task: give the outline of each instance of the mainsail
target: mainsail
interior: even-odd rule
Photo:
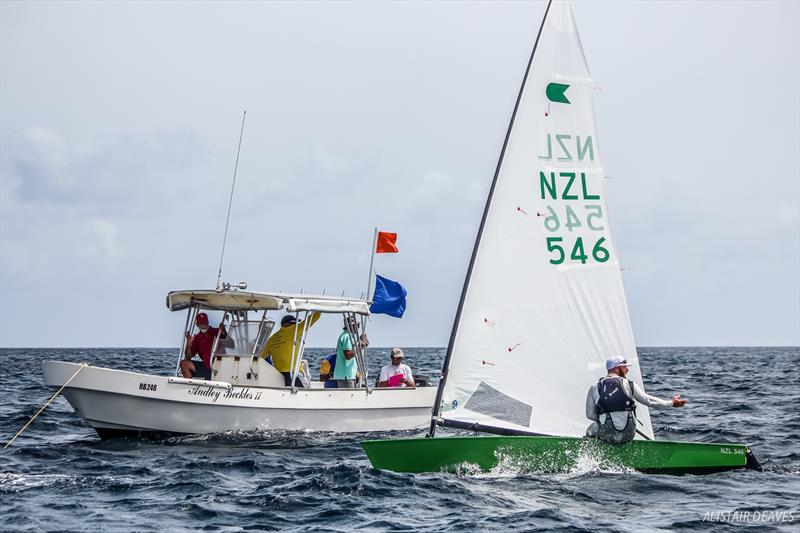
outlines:
[[[564,436],[582,436],[586,431],[585,402],[587,389],[605,374],[604,360],[617,354],[637,363],[637,355],[624,294],[619,261],[610,230],[606,201],[604,172],[600,159],[593,105],[593,84],[571,10],[566,0],[550,0],[526,73],[489,195],[452,332],[434,415],[440,423],[464,427],[470,424],[489,429]],[[637,410],[640,437],[653,438],[648,409],[641,405]],[[634,364],[628,377],[642,388],[640,368]]]

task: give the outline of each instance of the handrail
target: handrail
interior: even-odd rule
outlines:
[[[233,385],[230,383],[218,381],[212,381],[199,379],[176,377],[169,377],[167,382],[175,384],[196,385],[207,386],[215,388],[219,388],[230,389]]]

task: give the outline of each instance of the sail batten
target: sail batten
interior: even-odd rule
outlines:
[[[451,335],[431,427],[431,435],[437,421],[461,427],[491,427],[528,434],[581,436],[586,430],[585,401],[587,388],[605,374],[604,360],[618,354],[635,363],[637,358],[618,259],[608,220],[604,175],[596,133],[592,80],[571,10],[566,0],[550,0],[522,84],[490,190]],[[653,437],[647,408],[638,409],[642,436]],[[642,387],[640,370],[634,365],[629,377]]]

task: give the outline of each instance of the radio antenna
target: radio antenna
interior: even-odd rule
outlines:
[[[234,170],[226,219],[225,229],[223,239],[216,289],[218,291],[222,291],[222,269],[226,243],[232,204],[237,173],[238,168],[238,164],[244,129],[246,114],[246,109],[243,113],[239,139],[236,156]]]

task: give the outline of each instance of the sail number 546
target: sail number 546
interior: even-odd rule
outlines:
[[[553,253],[553,257],[550,258],[549,262],[555,265],[562,264],[566,259],[566,252],[563,246],[563,237],[547,237],[547,250]],[[575,261],[579,261],[584,265],[588,260],[588,256],[585,250],[583,238],[578,236],[569,254],[569,258]],[[609,251],[602,245],[606,237],[602,237],[594,243],[591,252],[591,256],[596,262],[601,263],[608,261],[609,257]]]
[[[585,223],[588,228],[594,231],[601,231],[605,229],[602,223],[603,219],[602,206],[595,204],[586,204],[584,207],[586,214]],[[574,228],[579,228],[583,226],[581,219],[571,205],[564,205],[565,213],[563,218],[564,226],[568,231],[572,232]],[[556,232],[562,225],[562,221],[552,206],[547,206],[548,214],[541,213],[540,216],[544,216],[544,225],[547,230],[551,232]]]

